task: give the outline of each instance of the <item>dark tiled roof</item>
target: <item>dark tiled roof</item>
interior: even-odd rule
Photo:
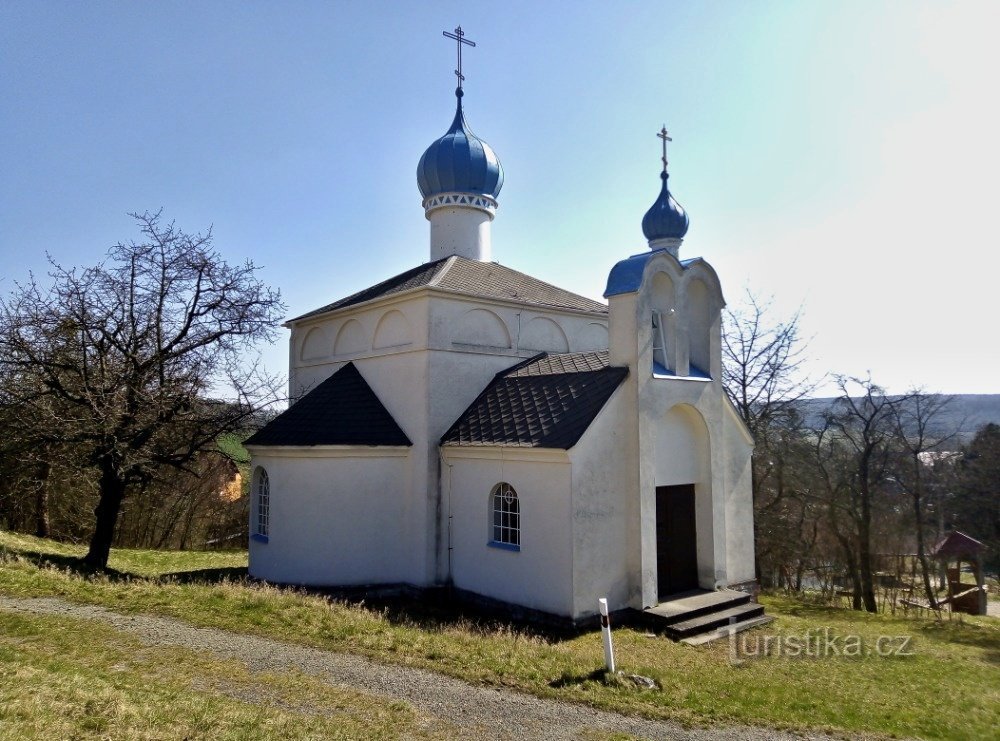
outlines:
[[[301,315],[295,319],[301,319],[325,313],[336,309],[343,308],[429,284],[447,259],[429,262],[388,279],[368,288],[332,303]]]
[[[244,445],[276,446],[281,445],[303,446],[326,445],[397,445],[410,446],[411,442],[362,376],[353,363],[348,363],[313,389],[247,440]]]
[[[948,535],[941,539],[933,548],[931,552],[933,556],[950,558],[976,556],[984,547],[983,543],[959,531],[951,531]]]
[[[437,284],[440,287],[478,296],[502,299],[528,304],[593,312],[607,313],[607,306],[601,303],[559,288],[520,272],[495,263],[485,263],[457,257],[446,268]]]
[[[506,300],[537,306],[592,312],[607,313],[607,307],[601,303],[562,289],[496,263],[481,262],[454,256],[419,266],[338,301],[297,317],[302,319],[412,289],[433,284],[441,288],[479,297]]]
[[[543,353],[498,374],[491,383],[442,437],[442,445],[501,445],[569,449],[575,445],[628,373],[627,367],[610,367],[607,351],[599,352],[554,354]]]

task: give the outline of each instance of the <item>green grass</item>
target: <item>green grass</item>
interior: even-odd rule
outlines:
[[[732,666],[726,642],[694,648],[625,628],[614,631],[620,668],[657,679],[660,690],[640,690],[623,683],[601,681],[602,649],[598,632],[564,639],[501,625],[483,625],[443,611],[417,606],[360,606],[331,601],[293,590],[245,583],[240,578],[246,554],[114,551],[111,576],[83,576],[73,570],[69,558],[80,549],[0,532],[0,594],[16,596],[57,596],[80,602],[102,604],[122,612],[146,612],[172,616],[195,624],[272,637],[290,642],[365,655],[383,662],[422,667],[485,685],[513,687],[539,695],[689,724],[740,723],[790,729],[821,729],[860,734],[976,739],[991,737],[1000,723],[1000,620],[968,617],[940,623],[931,618],[871,615],[773,597],[762,600],[777,622],[746,634],[751,642],[765,634],[799,636],[827,629],[833,636],[857,635],[870,648],[879,636],[911,636],[913,656],[891,658],[830,656],[823,658],[762,657]]]
[[[251,459],[249,453],[243,445],[243,441],[248,436],[232,433],[228,433],[219,436],[215,442],[220,451],[236,463],[244,465],[249,465]]]
[[[333,687],[300,673],[252,674],[239,662],[218,660],[180,648],[149,647],[105,625],[63,617],[34,617],[0,611],[0,737],[15,739],[91,738],[163,739],[364,738],[428,737],[426,725],[404,702],[392,702]]]

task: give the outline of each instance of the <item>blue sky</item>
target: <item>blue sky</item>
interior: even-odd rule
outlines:
[[[493,232],[494,259],[587,296],[599,297],[613,262],[646,249],[639,222],[659,191],[659,126],[671,130],[671,189],[692,218],[681,256],[704,256],[717,268],[731,306],[746,288],[773,298],[779,315],[803,306],[811,372],[866,373],[893,391],[915,384],[950,393],[1000,393],[996,290],[1000,101],[996,89],[1000,4],[968,2],[608,2],[536,3],[243,2],[83,3],[5,0],[0,11],[0,292],[45,266],[45,252],[66,265],[93,265],[112,243],[138,236],[126,212],[158,209],[188,232],[213,226],[217,247],[231,260],[252,259],[282,292],[292,317],[414,266],[428,258],[428,231],[415,181],[415,165],[426,146],[446,130],[454,110],[454,45],[440,35],[460,23],[478,47],[465,53],[466,114],[473,129],[496,150],[507,175]],[[284,372],[288,354],[283,340],[263,353],[269,368]]]

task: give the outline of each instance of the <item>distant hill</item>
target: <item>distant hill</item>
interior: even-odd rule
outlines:
[[[953,400],[948,408],[941,413],[935,434],[947,434],[957,428],[961,443],[968,442],[983,425],[992,422],[1000,425],[1000,394],[960,394],[951,396]],[[800,405],[808,426],[814,428],[821,427],[824,412],[829,409],[834,400],[832,397],[801,400]]]

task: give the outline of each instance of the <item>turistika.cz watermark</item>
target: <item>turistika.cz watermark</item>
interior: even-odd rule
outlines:
[[[844,657],[849,658],[873,657],[884,658],[903,658],[915,655],[911,635],[884,635],[869,637],[851,634],[840,635],[835,633],[828,627],[811,629],[802,634],[761,634],[757,632],[731,633],[729,637],[729,655],[732,663],[741,663],[748,660],[766,658],[791,658],[820,659]]]

